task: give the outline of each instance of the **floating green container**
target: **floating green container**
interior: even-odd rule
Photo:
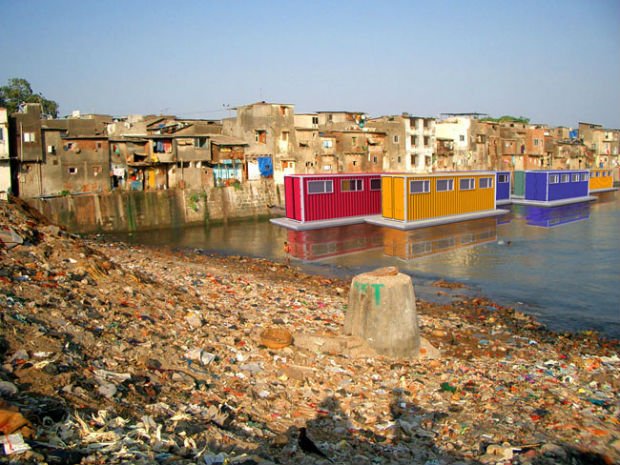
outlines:
[[[516,197],[525,197],[525,171],[514,171],[514,186],[513,195]]]

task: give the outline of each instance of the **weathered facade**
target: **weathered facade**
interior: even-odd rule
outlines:
[[[9,139],[8,113],[6,109],[0,107],[0,200],[6,200],[9,193],[12,193],[11,183],[12,183],[11,175]]]
[[[272,163],[274,181],[278,184],[283,184],[283,175],[296,173],[296,161],[295,150],[297,146],[294,115],[294,105],[286,104],[268,103],[263,101],[235,108],[237,113],[236,118],[231,118],[223,120],[223,134],[235,137],[248,143],[246,150],[246,160],[263,165],[266,159],[271,159]]]
[[[245,158],[246,143],[238,139],[221,135],[222,125],[219,121],[205,120],[181,119],[171,116],[132,116],[128,121],[115,123],[111,129],[111,161],[116,187],[132,190],[163,190],[172,188],[195,189],[241,182],[248,179],[248,169]]]
[[[504,169],[513,170],[524,170],[528,162],[526,151],[526,144],[528,123],[513,121],[500,122],[500,135],[502,143],[502,165]]]
[[[447,138],[436,138],[436,161],[434,166],[437,171],[449,171],[447,170],[456,171],[456,162],[454,158],[454,140]]]
[[[367,126],[386,133],[385,144],[386,155],[383,169],[387,171],[432,172],[436,149],[435,136],[435,119],[415,116],[404,113],[402,115],[373,118],[368,121]]]
[[[544,125],[530,125],[526,128],[525,149],[525,159],[524,161],[525,169],[543,169],[546,165],[546,158],[547,154],[545,148],[545,138],[548,133],[548,128]]]
[[[340,130],[363,129],[365,126],[368,118],[365,112],[339,111],[318,111],[318,119],[319,127],[321,131]]]
[[[492,170],[499,170],[503,169],[502,165],[501,150],[501,137],[499,124],[494,122],[476,119],[472,119],[470,123],[469,140],[471,151],[471,158],[470,163],[473,169]]]
[[[333,147],[326,148],[325,156],[329,156],[333,153],[335,156],[331,166],[336,169],[324,170],[327,172],[349,173],[362,172],[379,172],[384,171],[385,166],[383,149],[384,145],[385,133],[364,128],[366,129],[332,130],[321,133],[321,137],[325,140],[333,141]]]
[[[297,172],[305,174],[321,173],[320,157],[322,145],[319,130],[319,118],[318,113],[311,113],[309,114],[294,114],[295,128],[295,137],[297,145],[295,149],[297,160]]]
[[[443,119],[436,122],[435,129],[436,139],[449,140],[453,141],[452,148],[452,161],[453,169],[460,170],[465,170],[474,169],[475,165],[474,155],[470,140],[472,120],[475,119],[473,115],[463,114],[465,115],[451,116]]]
[[[616,173],[620,164],[620,129],[610,129],[604,128],[600,125],[591,123],[579,122],[579,138],[591,152],[593,157],[593,168],[611,168]]]
[[[71,193],[78,194],[94,192],[106,192],[110,190],[110,158],[107,134],[104,127],[111,118],[104,115],[91,115],[81,116],[77,114],[70,118],[62,119],[42,119],[40,104],[27,104],[22,112],[13,114],[14,121],[15,163],[17,174],[17,194],[26,198],[60,195]]]

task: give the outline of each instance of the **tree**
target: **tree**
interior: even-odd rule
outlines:
[[[522,116],[517,117],[509,115],[505,115],[498,118],[494,118],[490,117],[482,118],[481,121],[485,121],[498,123],[505,122],[515,122],[520,123],[529,124],[530,119]]]
[[[56,118],[58,115],[58,105],[55,101],[47,99],[40,93],[34,93],[30,84],[26,79],[18,78],[10,78],[6,86],[0,86],[0,107],[6,107],[9,113],[17,112],[20,106],[25,103],[37,103],[41,104],[43,114]]]

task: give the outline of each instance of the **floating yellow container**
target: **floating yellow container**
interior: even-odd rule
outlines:
[[[429,174],[388,174],[382,175],[382,217],[406,222],[436,218],[445,216],[460,215],[491,210],[495,210],[496,206],[495,185],[495,172],[446,172]]]
[[[609,190],[613,190],[613,178],[612,173],[610,169],[591,169],[590,171],[589,188],[590,192],[604,191]]]

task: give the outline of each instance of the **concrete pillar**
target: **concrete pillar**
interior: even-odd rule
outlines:
[[[346,313],[344,327],[345,334],[361,337],[379,354],[394,357],[414,358],[419,355],[420,339],[414,291],[410,276],[400,273],[396,267],[388,267],[361,274],[353,278],[349,296],[349,305]]]

